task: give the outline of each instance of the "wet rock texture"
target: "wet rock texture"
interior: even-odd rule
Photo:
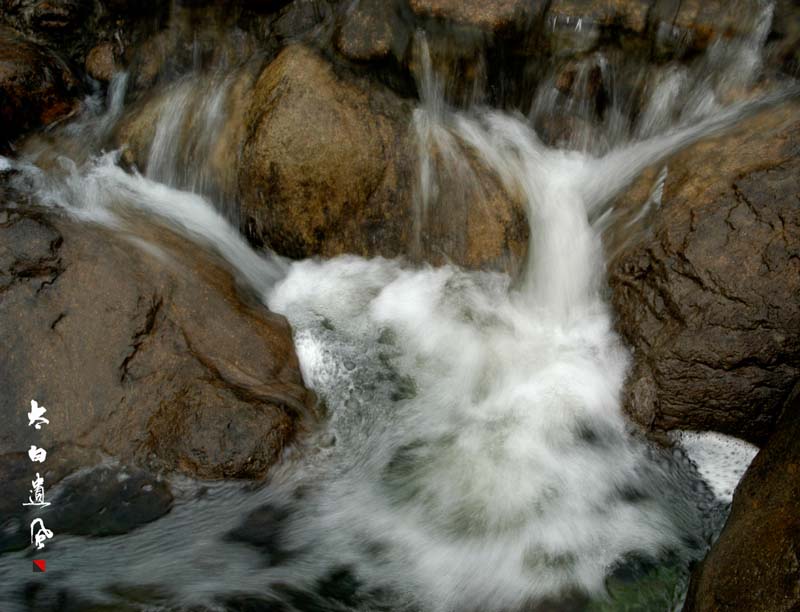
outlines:
[[[404,119],[411,111],[389,92],[365,89],[358,82],[338,78],[331,65],[314,52],[302,46],[291,46],[266,68],[256,84],[246,122],[248,137],[243,149],[240,182],[242,190],[242,216],[248,221],[247,231],[281,253],[296,257],[314,254],[329,256],[348,251],[366,255],[384,245],[389,256],[399,254],[399,240],[408,225],[402,189],[413,179],[398,180],[398,153]]]
[[[497,179],[463,152],[465,170],[442,168],[441,198],[419,224],[427,239],[414,240],[414,198],[418,175],[418,150],[411,122],[411,106],[384,87],[346,74],[337,74],[333,65],[307,47],[292,45],[264,70],[254,88],[251,105],[245,121],[247,137],[243,145],[240,172],[241,207],[246,233],[251,239],[289,257],[330,256],[347,253],[369,256],[417,255],[436,264],[450,261],[473,268],[513,269],[523,256],[528,233],[522,206],[501,188]],[[473,189],[459,183],[471,175]],[[431,155],[441,157],[441,151],[433,150]]]
[[[73,444],[156,470],[176,470],[202,478],[251,478],[263,476],[307,421],[314,398],[304,387],[287,321],[256,304],[243,304],[231,279],[219,262],[199,259],[177,241],[161,254],[147,252],[104,230],[48,215],[11,213],[0,226],[0,335],[4,349],[0,357],[0,413],[7,425],[0,434],[0,447],[5,452],[23,452],[32,442],[47,449]],[[36,432],[27,426],[26,409],[33,398],[48,408],[49,425]]]
[[[44,47],[24,38],[19,32],[0,26],[0,149],[24,131],[48,125],[67,116],[77,108],[79,88],[78,81],[64,60]]]
[[[515,25],[521,25],[532,18],[535,13],[539,12],[544,3],[524,0],[409,0],[410,9],[418,16],[438,18],[462,25],[467,25],[491,31],[496,31]]]
[[[800,109],[797,103],[789,103],[746,121],[730,135],[701,142],[670,161],[660,210],[655,215],[652,234],[625,250],[610,266],[612,300],[619,317],[619,328],[633,348],[635,364],[628,382],[627,406],[634,419],[647,427],[662,429],[682,428],[720,431],[762,444],[774,428],[782,404],[800,374]],[[640,204],[650,185],[645,177],[621,205]]]
[[[401,16],[402,8],[398,2],[388,2],[384,0],[359,0],[339,17],[339,24],[335,40],[336,49],[344,56],[355,61],[379,61],[393,56],[396,60],[402,61],[410,37],[409,26]]]
[[[51,448],[45,465],[32,464],[25,453],[0,455],[0,481],[7,490],[24,492],[32,487],[32,480],[39,475],[44,481],[46,507],[19,507],[26,497],[8,498],[0,503],[0,552],[22,550],[30,546],[29,524],[36,518],[41,518],[46,525],[58,525],[58,533],[99,537],[125,534],[168,513],[172,509],[173,497],[167,481],[149,471],[104,460],[99,453],[70,445]]]
[[[684,612],[722,612],[746,610],[752,612],[789,612],[800,609],[800,518],[797,505],[800,491],[800,384],[786,406],[774,435],[756,457],[736,490],[730,515],[723,531],[705,559],[693,573]]]

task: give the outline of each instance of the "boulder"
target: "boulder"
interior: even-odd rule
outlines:
[[[511,27],[524,25],[544,8],[545,3],[540,1],[520,0],[409,0],[410,8],[417,16],[440,19],[464,26],[470,26],[482,30],[495,32]]]
[[[800,385],[798,385],[786,407],[776,431],[753,461],[735,492],[730,515],[722,532],[705,559],[693,572],[683,612],[790,612],[800,609],[800,516],[797,505],[800,493]]]
[[[652,233],[640,233],[609,264],[609,280],[620,331],[633,349],[634,365],[627,384],[626,408],[636,421],[648,428],[716,430],[762,444],[774,428],[782,403],[800,374],[800,144],[800,103],[788,102],[747,119],[728,134],[700,142],[669,161],[660,207],[652,220]],[[649,195],[656,170],[640,180],[617,204],[620,209],[638,209]]]
[[[765,51],[767,62],[785,73],[795,77],[800,76],[800,4],[795,0],[778,0],[775,4],[772,25]]]
[[[549,4],[545,18],[545,36],[549,50],[555,56],[574,58],[579,57],[606,42],[613,41],[613,45],[622,45],[628,39],[641,41],[647,38],[648,19],[651,7],[651,0],[615,0],[604,2],[597,2],[593,0],[555,0]],[[636,50],[635,54],[640,55],[642,50]],[[534,48],[533,53],[539,51]]]
[[[115,127],[113,137],[114,147],[123,150],[122,159],[126,164],[135,166],[148,176],[182,189],[199,192],[212,199],[219,205],[229,202],[235,203],[238,190],[238,168],[237,161],[245,134],[244,116],[249,106],[254,77],[248,69],[244,68],[225,75],[200,75],[151,92],[129,108]],[[157,148],[152,147],[158,134]]]
[[[0,340],[4,348],[0,356],[0,414],[6,425],[0,433],[0,455],[22,454],[34,443],[58,457],[62,446],[77,445],[153,471],[178,471],[200,478],[262,478],[300,431],[313,420],[314,397],[303,384],[288,322],[253,300],[244,300],[223,264],[162,230],[153,234],[159,245],[143,249],[110,231],[43,212],[9,210],[0,224]],[[32,399],[45,406],[50,423],[38,430],[29,427],[26,415]]]
[[[374,61],[393,57],[399,61],[404,57],[410,38],[409,26],[399,14],[400,9],[395,5],[382,0],[358,0],[344,12],[334,40],[337,50],[344,56],[355,61]]]
[[[473,174],[482,177],[471,189],[459,184],[462,175],[445,174],[439,177],[441,198],[430,205],[421,230],[430,239],[421,241],[414,230],[419,153],[411,122],[411,105],[380,85],[338,70],[314,51],[294,44],[283,51],[263,72],[256,82],[246,122],[247,137],[242,148],[239,181],[243,229],[251,240],[293,258],[351,253],[366,256],[417,255],[435,264],[450,261],[473,268],[487,267],[511,270],[523,258],[528,232],[522,205],[501,188],[498,181],[464,151],[458,153]],[[455,202],[449,191],[465,194],[463,199]],[[438,151],[429,152],[435,160]]]
[[[127,533],[164,515],[172,508],[173,496],[167,481],[160,476],[139,468],[104,462],[98,453],[73,446],[61,446],[49,449],[46,464],[32,464],[25,453],[0,455],[0,480],[5,490],[17,492],[16,496],[6,496],[0,503],[0,552],[25,549],[31,545],[29,527],[34,518],[41,518],[47,526],[56,526],[57,533],[101,537]],[[37,475],[43,479],[46,507],[21,507],[21,503],[32,495],[31,487]]]
[[[550,20],[549,26],[570,26],[574,29],[580,30],[597,26],[621,28],[639,34],[643,34],[647,26],[648,13],[650,9],[651,0],[613,0],[599,3],[595,0],[555,0],[549,4],[547,15]],[[581,24],[577,26],[580,18]]]
[[[0,148],[6,141],[11,141],[25,131],[48,125],[69,115],[78,108],[79,84],[66,63],[49,50],[24,38],[21,34],[11,29],[0,26],[0,133]]]
[[[106,83],[111,81],[114,73],[118,70],[116,54],[114,44],[110,42],[103,42],[92,48],[86,58],[85,67],[87,74],[97,80]]]
[[[410,110],[388,92],[368,90],[351,81],[338,78],[331,65],[314,52],[302,46],[291,46],[266,68],[256,83],[246,123],[249,136],[244,146],[240,171],[242,214],[249,236],[261,239],[280,253],[298,258],[314,255],[331,256],[348,252],[367,255],[383,248],[388,256],[400,254],[408,217],[407,204],[396,176],[395,156],[404,137],[403,128]]]

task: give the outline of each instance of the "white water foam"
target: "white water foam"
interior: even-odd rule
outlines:
[[[686,451],[689,457],[696,465],[700,474],[721,502],[728,503],[732,501],[734,491],[748,467],[758,452],[757,447],[743,440],[715,432],[698,432],[683,431],[675,433],[674,438]]]

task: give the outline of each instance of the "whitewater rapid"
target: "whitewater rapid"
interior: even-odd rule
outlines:
[[[506,611],[558,601],[571,610],[609,603],[608,580],[627,573],[639,581],[668,574],[659,607],[668,610],[680,604],[689,559],[698,558],[723,518],[731,492],[755,450],[738,441],[700,434],[684,434],[673,449],[656,448],[631,430],[621,411],[621,395],[630,357],[614,330],[613,314],[604,298],[604,231],[614,223],[613,199],[644,170],[698,139],[718,132],[774,100],[767,98],[722,106],[717,93],[700,81],[692,113],[661,123],[687,86],[688,75],[665,78],[653,96],[635,139],[612,141],[606,150],[558,150],[544,146],[526,116],[485,109],[454,110],[446,106],[432,74],[426,75],[413,127],[421,150],[417,223],[433,203],[437,175],[425,151],[434,147],[456,159],[466,151],[480,159],[526,207],[531,237],[528,259],[519,280],[501,274],[349,256],[293,262],[251,248],[230,221],[229,203],[214,202],[205,173],[195,176],[181,163],[170,130],[182,122],[195,92],[189,81],[177,84],[158,124],[146,173],[122,170],[118,151],[74,159],[62,154],[44,171],[34,161],[0,159],[0,171],[15,171],[11,184],[40,202],[87,222],[107,225],[142,245],[137,228],[147,224],[164,225],[225,258],[238,278],[260,295],[264,304],[291,321],[304,379],[318,395],[329,416],[321,429],[271,473],[269,482],[254,491],[233,483],[208,484],[172,477],[177,503],[170,514],[125,536],[97,540],[64,536],[52,545],[49,560],[61,570],[48,576],[54,602],[60,585],[113,605],[120,586],[151,588],[177,609],[200,605],[223,610],[225,598],[252,594],[294,610],[299,592],[332,610]],[[121,111],[124,77],[113,86],[107,113],[71,128],[76,137],[106,134]],[[274,550],[258,552],[227,537],[244,523],[244,530],[274,530]],[[222,123],[223,89],[199,104],[199,123],[212,131]],[[357,597],[331,602],[321,587],[332,577],[354,586]],[[0,556],[0,571],[11,573],[24,552]],[[197,135],[198,150],[214,145],[208,132]],[[273,523],[251,522],[253,512],[278,517]],[[4,580],[0,593],[5,601],[17,596]],[[85,567],[104,567],[104,575],[88,574]]]
[[[120,568],[100,580],[67,573],[69,584],[102,599],[108,582],[161,584],[178,602],[203,603],[243,591],[283,600],[274,583],[310,592],[336,568],[346,568],[369,592],[354,609],[379,609],[390,592],[395,609],[454,610],[510,610],[537,601],[604,599],[607,576],[631,564],[679,564],[698,554],[721,516],[721,504],[687,455],[656,450],[630,432],[619,406],[629,356],[613,329],[612,314],[604,300],[601,229],[589,222],[592,206],[613,194],[645,166],[720,124],[720,117],[614,153],[611,159],[546,149],[520,119],[491,113],[448,116],[445,127],[494,166],[510,186],[526,194],[533,246],[523,281],[512,288],[508,275],[353,257],[293,262],[254,252],[207,199],[121,169],[115,152],[94,158],[81,166],[62,158],[60,177],[16,162],[20,175],[32,183],[42,203],[131,234],[142,220],[163,224],[223,256],[244,282],[261,293],[265,305],[290,319],[305,380],[324,402],[330,419],[312,444],[318,450],[297,456],[276,471],[266,489],[250,494],[224,484],[201,505],[192,496],[191,485],[174,513],[127,536],[102,542],[63,537],[53,548],[53,564],[94,563]],[[251,553],[224,540],[243,517],[266,504],[284,509],[279,539],[290,560],[256,572],[248,571]],[[221,560],[215,579],[200,586],[210,568],[197,560],[210,554]],[[155,552],[168,533],[181,540],[178,553]]]

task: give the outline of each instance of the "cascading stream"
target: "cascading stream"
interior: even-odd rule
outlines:
[[[350,256],[293,262],[253,251],[222,213],[198,192],[209,187],[202,176],[186,185],[170,130],[192,104],[202,110],[195,145],[207,150],[224,118],[222,88],[198,103],[187,88],[177,87],[156,126],[147,174],[127,173],[118,166],[118,153],[103,154],[84,162],[60,158],[61,169],[46,172],[32,163],[0,160],[18,170],[18,189],[31,191],[42,204],[60,207],[81,219],[135,234],[139,223],[162,224],[222,256],[268,307],[291,320],[305,380],[327,404],[330,419],[308,444],[316,450],[292,455],[260,490],[246,491],[232,483],[218,483],[198,495],[199,484],[176,478],[177,504],[172,513],[128,535],[97,540],[63,536],[50,554],[59,567],[104,567],[103,576],[65,569],[49,583],[55,601],[58,583],[113,606],[125,588],[146,585],[167,602],[223,609],[228,598],[253,594],[286,609],[360,610],[491,611],[552,609],[589,610],[622,609],[630,602],[610,600],[606,592],[609,579],[662,581],[661,598],[638,603],[669,611],[680,604],[688,560],[697,557],[724,515],[724,490],[741,474],[741,464],[722,475],[698,469],[679,448],[672,452],[656,449],[630,433],[619,404],[629,357],[613,329],[611,312],[603,297],[603,232],[614,212],[608,203],[643,170],[704,136],[718,132],[774,99],[763,98],[664,121],[686,79],[668,76],[644,114],[637,139],[615,144],[605,153],[551,149],[542,144],[529,119],[496,110],[448,108],[424,53],[423,100],[414,117],[421,153],[416,236],[419,244],[427,207],[435,205],[436,173],[424,151],[433,145],[449,159],[448,170],[458,172],[465,149],[478,156],[526,206],[532,236],[528,261],[519,285],[505,275]],[[252,511],[265,508],[281,519],[252,529],[275,529],[275,544],[268,560],[225,537]],[[11,571],[21,554],[0,556],[0,572]],[[333,581],[349,593],[332,595],[320,586]],[[750,449],[722,441],[740,452],[744,466],[752,456]],[[119,117],[119,106],[111,104],[102,127]],[[700,437],[687,439],[686,448],[708,450]],[[3,585],[0,599],[13,600]]]

